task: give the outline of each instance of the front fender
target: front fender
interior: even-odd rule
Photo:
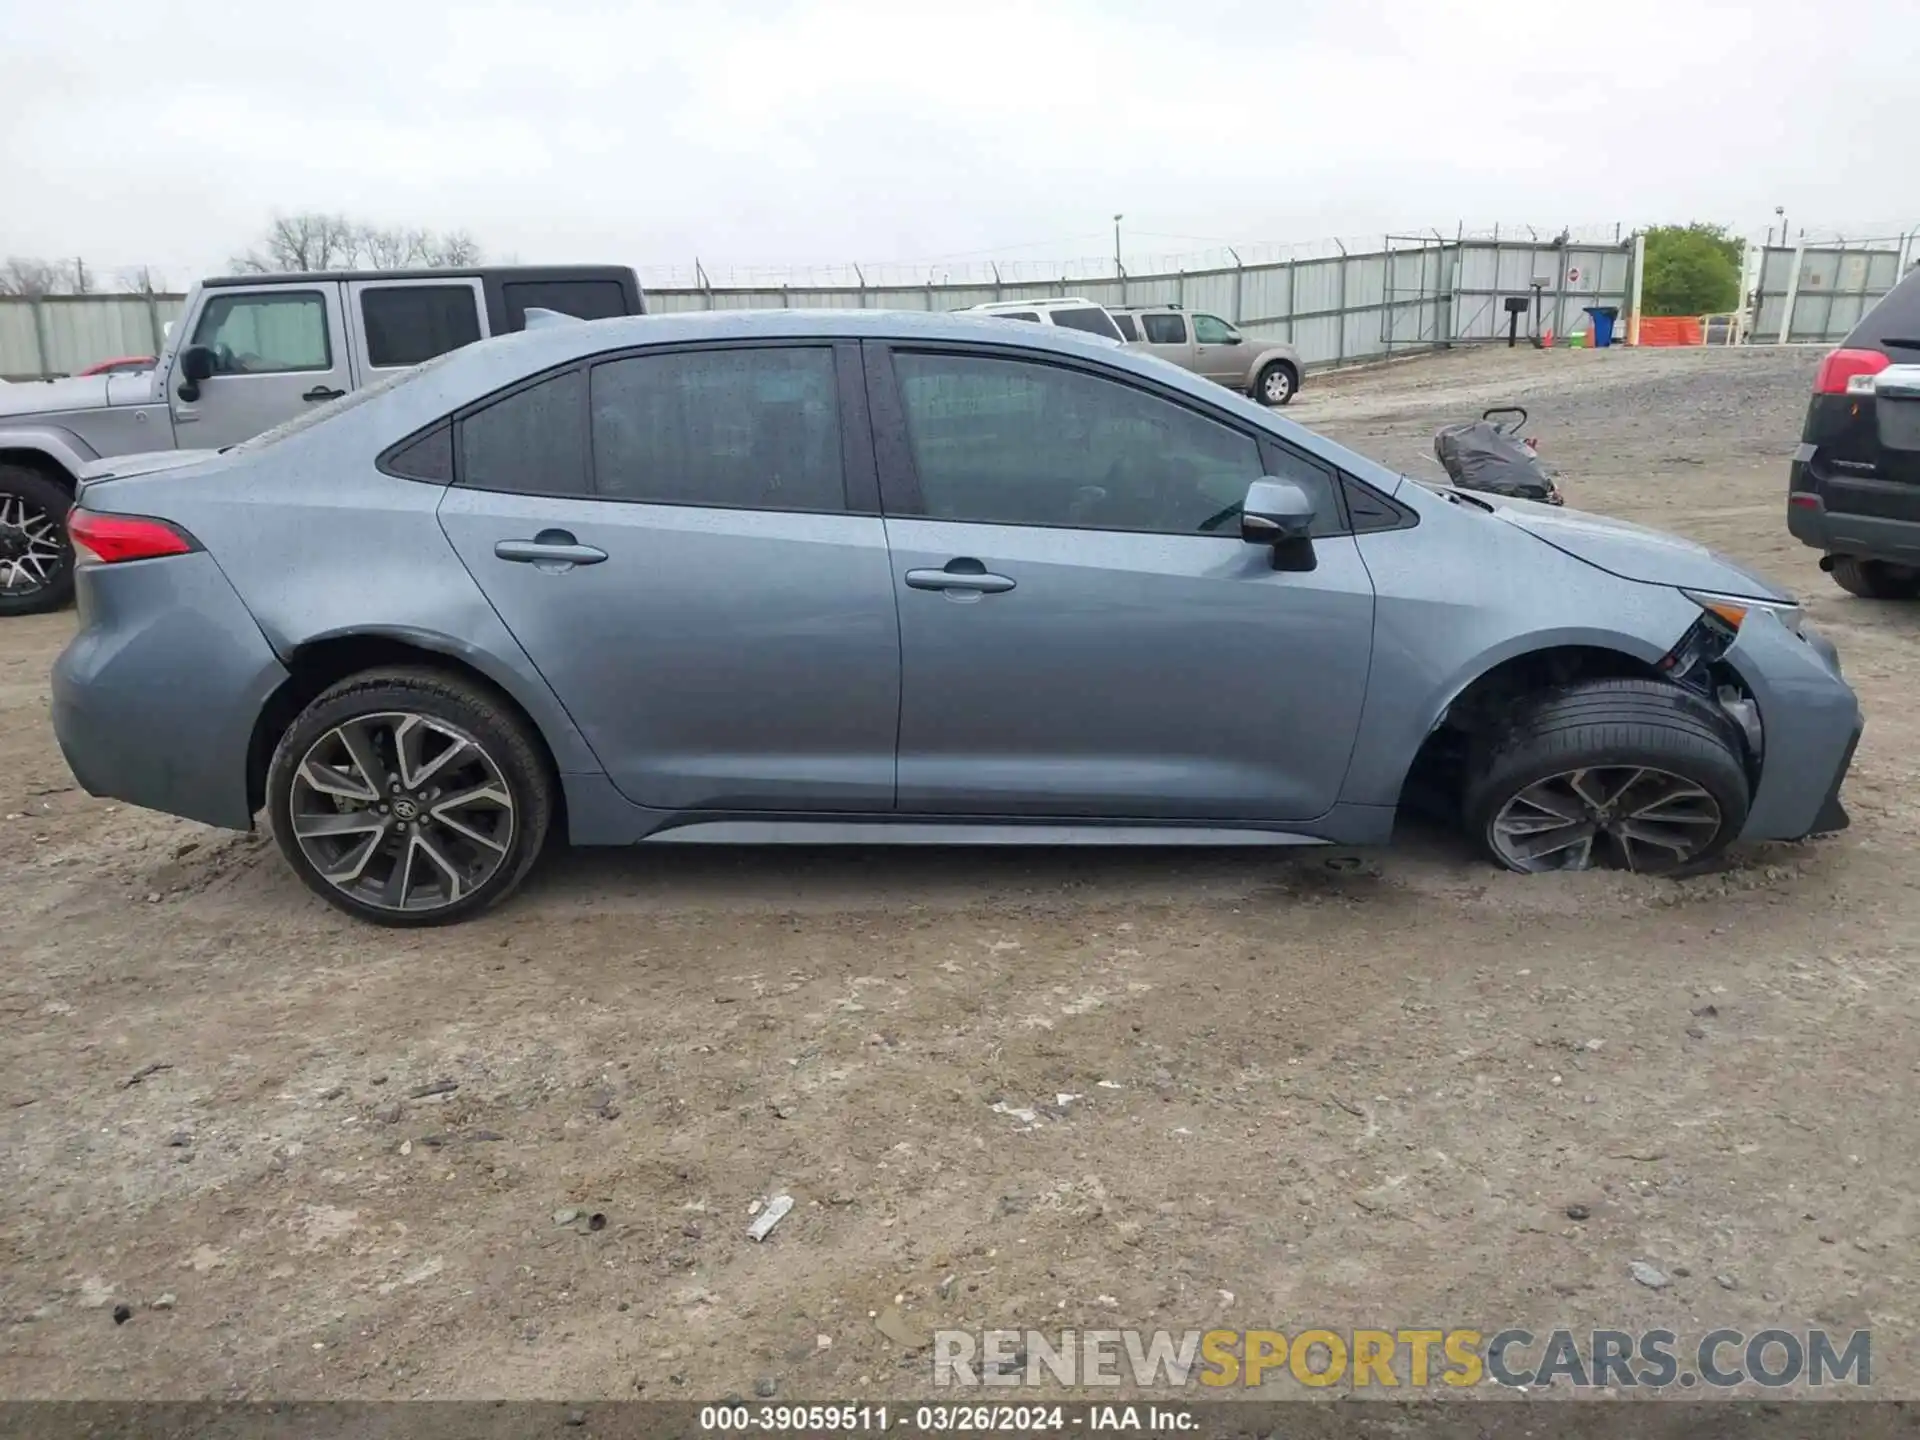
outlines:
[[[1479,677],[1517,656],[1565,647],[1599,648],[1648,664],[1657,663],[1698,617],[1700,609],[1674,588],[1626,581],[1551,548],[1488,515],[1438,502],[1419,505],[1421,523],[1413,528],[1359,536],[1360,548],[1376,587],[1376,630],[1367,696],[1342,801],[1368,805],[1396,806],[1408,771],[1427,737],[1462,693]]]
[[[79,436],[61,427],[51,426],[0,426],[0,452],[23,451],[38,455],[60,468],[70,482],[84,466],[99,458],[98,453]]]

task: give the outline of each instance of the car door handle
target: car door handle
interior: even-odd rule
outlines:
[[[592,546],[580,544],[566,531],[544,530],[532,539],[509,539],[498,541],[494,547],[495,557],[512,562],[543,564],[582,565],[597,564],[608,559],[607,552]]]
[[[1008,592],[1015,588],[1016,583],[1012,578],[988,572],[975,561],[954,560],[944,569],[915,569],[907,571],[904,578],[910,588],[932,591],[951,591],[993,594]]]
[[[336,389],[323,386],[317,386],[303,394],[302,399],[308,402],[323,402],[340,398],[346,394],[345,389]]]

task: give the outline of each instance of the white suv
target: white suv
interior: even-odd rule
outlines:
[[[971,312],[1073,329],[1123,344],[1125,339],[1113,318],[1103,306],[1087,299],[1074,297],[1031,301],[1010,301],[986,303],[970,307]]]

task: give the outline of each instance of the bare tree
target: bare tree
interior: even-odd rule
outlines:
[[[403,269],[427,264],[426,247],[430,238],[427,231],[366,225],[359,228],[356,261],[372,269]]]
[[[448,268],[477,265],[483,260],[483,249],[470,233],[462,229],[435,236],[429,235],[426,247],[427,265],[436,268]]]
[[[305,212],[296,215],[274,215],[260,246],[233,260],[234,268],[247,272],[313,272],[352,267],[358,246],[358,227],[341,215]]]
[[[233,260],[235,268],[244,272],[317,271],[362,267],[372,269],[437,268],[478,263],[482,249],[468,232],[457,230],[443,235],[424,228],[385,227],[350,220],[345,215],[310,212],[274,217],[260,245]]]
[[[10,256],[0,266],[0,294],[34,298],[57,293],[64,287],[67,278],[62,265],[37,258]]]
[[[157,295],[165,292],[164,278],[154,272],[151,267],[141,266],[119,269],[115,275],[115,285],[122,293],[141,295]]]

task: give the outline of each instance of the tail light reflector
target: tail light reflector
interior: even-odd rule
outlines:
[[[1880,351],[1841,348],[1829,352],[1823,359],[1814,381],[1814,393],[1819,394],[1871,394],[1873,377],[1892,362]]]
[[[101,514],[76,507],[69,513],[67,527],[78,560],[82,563],[112,564],[127,561],[190,553],[195,548],[188,536],[165,521],[145,517]]]

